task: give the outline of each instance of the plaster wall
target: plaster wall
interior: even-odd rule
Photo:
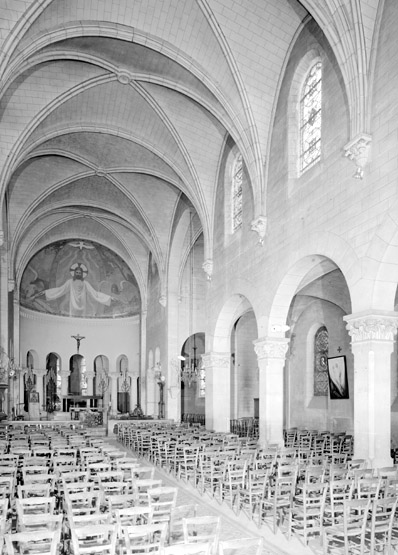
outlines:
[[[294,334],[294,341],[285,368],[289,385],[290,427],[304,427],[312,429],[323,429],[352,432],[353,428],[354,387],[353,360],[350,347],[350,339],[347,332],[341,324],[342,318],[344,314],[340,308],[329,302],[317,300],[309,303],[292,330]],[[349,399],[339,400],[331,400],[328,396],[314,396],[314,380],[313,376],[314,358],[314,336],[318,328],[325,325],[329,335],[329,347],[328,356],[332,357],[340,355],[346,355],[348,381],[349,385]]]
[[[138,316],[119,320],[114,319],[106,321],[64,317],[42,314],[24,309],[20,313],[20,364],[26,364],[26,355],[30,349],[37,354],[38,368],[46,368],[46,356],[52,351],[60,357],[61,370],[69,369],[69,359],[77,352],[75,339],[71,337],[78,334],[84,337],[80,346],[80,353],[86,360],[87,369],[94,369],[94,358],[101,354],[108,358],[110,372],[116,372],[117,358],[123,354],[128,358],[128,370],[138,376],[140,356],[140,321]]]

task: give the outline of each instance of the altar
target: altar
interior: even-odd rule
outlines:
[[[102,396],[92,395],[67,395],[62,397],[62,412],[70,412],[75,411],[78,409],[98,409],[102,402]]]

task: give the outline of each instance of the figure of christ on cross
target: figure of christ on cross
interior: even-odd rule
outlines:
[[[75,339],[77,343],[77,352],[79,355],[79,352],[81,340],[85,339],[85,337],[81,336],[79,335],[81,334],[76,334],[78,335],[70,336]]]

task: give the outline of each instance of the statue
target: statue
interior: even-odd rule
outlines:
[[[29,402],[32,403],[39,403],[39,393],[34,389],[33,389],[30,394],[30,398]]]

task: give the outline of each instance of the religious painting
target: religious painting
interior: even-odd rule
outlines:
[[[330,399],[349,399],[349,392],[347,375],[346,360],[346,356],[329,357],[328,360],[329,389]]]
[[[68,241],[60,241],[46,247],[37,253],[29,262],[22,277],[20,291],[20,302],[23,307],[41,312],[71,317],[92,318],[114,318],[131,316],[140,312],[141,300],[137,282],[133,274],[125,262],[116,254],[104,246],[91,241],[77,239]]]

